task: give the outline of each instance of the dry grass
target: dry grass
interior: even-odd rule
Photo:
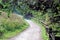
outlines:
[[[13,21],[18,22],[21,24],[23,24],[24,20],[23,22],[22,17],[20,17],[17,15],[13,13],[11,14],[9,18],[8,17],[6,12],[2,12],[0,16],[0,20],[3,19],[8,19],[10,21],[15,22]]]

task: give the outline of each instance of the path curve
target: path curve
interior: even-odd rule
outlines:
[[[24,31],[15,37],[14,37],[8,40],[43,40],[41,36],[41,29],[37,24],[30,20],[27,20],[25,19],[29,24],[30,25],[29,28]]]

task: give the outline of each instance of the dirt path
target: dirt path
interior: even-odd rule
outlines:
[[[15,37],[14,37],[8,40],[42,40],[41,33],[41,29],[38,25],[33,22],[29,20],[25,20],[30,24],[29,28],[24,31]]]

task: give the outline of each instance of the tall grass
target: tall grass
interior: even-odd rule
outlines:
[[[11,14],[9,18],[8,17],[6,14],[8,13],[3,12],[0,16],[0,39],[4,39],[2,38],[6,39],[16,35],[27,28],[28,27],[28,23],[27,25],[26,21],[24,21],[23,17],[19,17],[19,16],[15,14]]]

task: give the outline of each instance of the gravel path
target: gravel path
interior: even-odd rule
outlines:
[[[15,37],[14,37],[8,40],[43,40],[41,36],[41,29],[38,25],[33,22],[29,20],[25,20],[30,24],[29,28],[24,31]]]

